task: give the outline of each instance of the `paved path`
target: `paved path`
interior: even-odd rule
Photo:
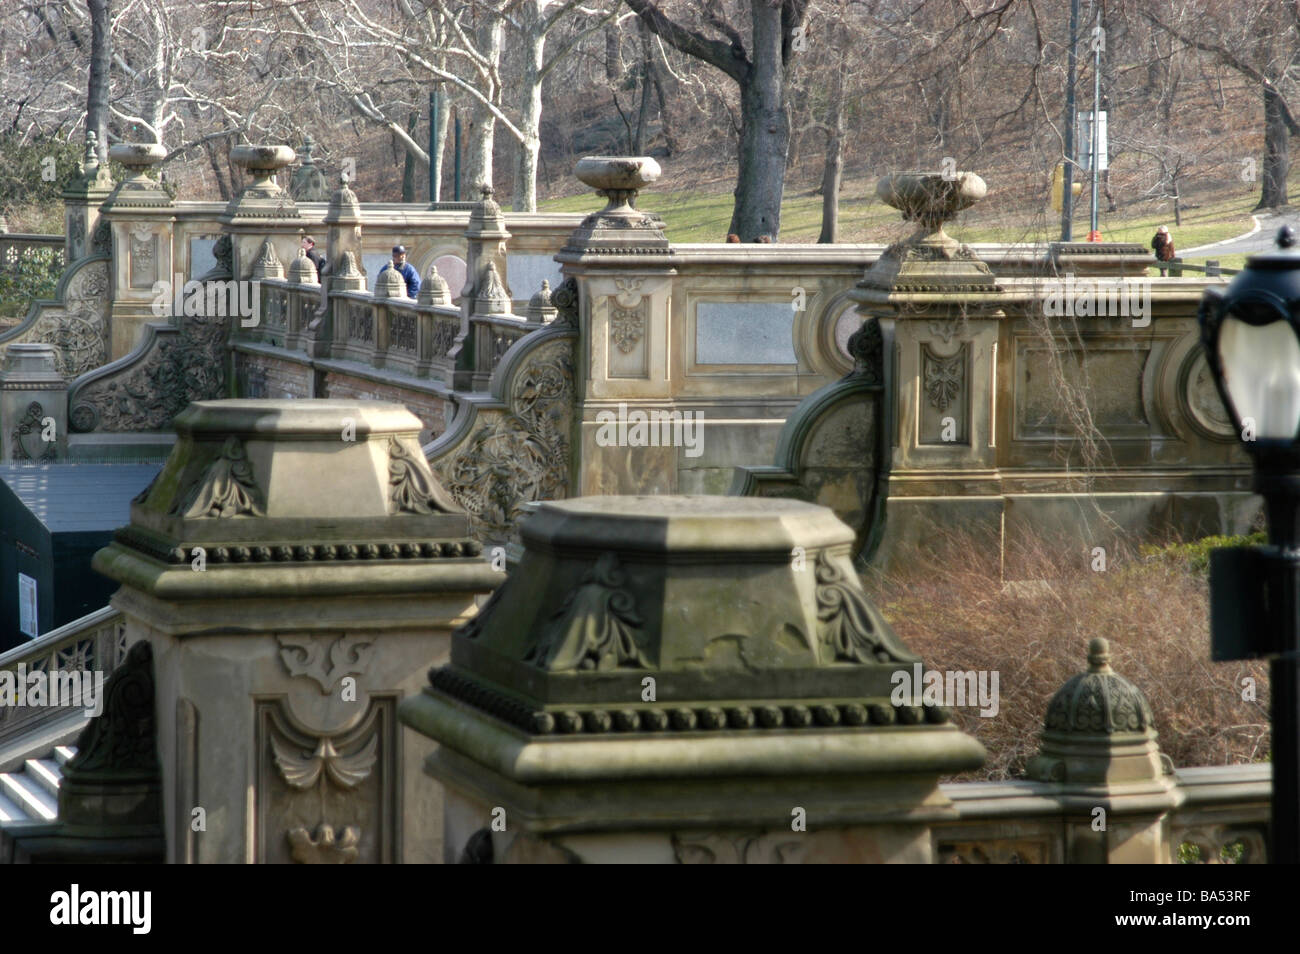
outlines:
[[[1200,247],[1177,253],[1185,259],[1216,258],[1227,255],[1256,253],[1273,249],[1276,234],[1281,225],[1288,224],[1300,230],[1300,212],[1291,212],[1281,215],[1272,214],[1255,216],[1259,229],[1220,243]]]

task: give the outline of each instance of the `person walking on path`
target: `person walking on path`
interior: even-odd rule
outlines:
[[[1158,261],[1165,263],[1171,261],[1175,255],[1175,247],[1166,226],[1162,225],[1158,228],[1150,244]],[[1160,267],[1160,273],[1162,277],[1166,275],[1167,267],[1163,263]]]

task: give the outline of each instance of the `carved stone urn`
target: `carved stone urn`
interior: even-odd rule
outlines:
[[[287,145],[240,145],[231,149],[231,161],[246,170],[253,179],[228,206],[226,214],[232,217],[297,217],[298,212],[290,194],[275,182],[275,172],[291,165],[297,157],[295,151]]]
[[[171,205],[171,198],[148,173],[152,168],[162,163],[167,153],[164,145],[153,143],[117,143],[109,148],[109,158],[125,167],[129,174],[116,188],[107,201],[110,205],[125,206],[165,207]]]
[[[583,157],[575,166],[575,176],[607,199],[606,207],[588,216],[570,238],[564,251],[605,254],[667,250],[668,244],[662,230],[664,222],[656,215],[635,208],[635,199],[640,190],[657,180],[661,173],[660,165],[651,157]]]
[[[943,224],[987,195],[987,187],[983,179],[974,173],[960,172],[948,176],[938,173],[910,172],[893,174],[882,177],[877,184],[877,195],[887,204],[901,211],[906,220],[917,222],[922,231],[910,241],[937,244],[957,243],[943,232]]]
[[[479,615],[453,635],[451,664],[430,672],[430,686],[398,707],[400,720],[441,745],[426,765],[447,790],[446,857],[506,860],[672,861],[728,852],[742,831],[758,840],[764,861],[788,847],[793,805],[816,819],[820,835],[794,839],[788,854],[799,860],[928,860],[928,840],[901,831],[914,821],[951,812],[937,787],[938,776],[981,765],[984,749],[952,724],[947,710],[894,694],[895,672],[915,673],[923,667],[867,598],[849,557],[854,534],[826,508],[784,499],[611,495],[544,503],[522,526],[523,558]],[[910,822],[867,831],[874,823],[906,816]],[[492,821],[503,810],[505,829]]]

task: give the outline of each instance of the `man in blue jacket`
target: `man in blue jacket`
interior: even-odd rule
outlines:
[[[418,273],[414,267],[406,261],[406,251],[403,245],[395,245],[392,250],[392,264],[386,264],[380,271],[379,275],[390,268],[396,269],[402,276],[405,282],[408,297],[413,299],[417,297],[420,291],[421,283]]]

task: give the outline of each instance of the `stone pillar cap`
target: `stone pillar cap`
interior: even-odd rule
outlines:
[[[181,599],[274,592],[290,595],[433,591],[448,587],[491,589],[493,570],[479,555],[482,547],[469,536],[468,518],[432,473],[417,440],[423,422],[396,403],[337,400],[246,400],[195,401],[174,420],[179,441],[156,479],[132,502],[131,521],[95,559],[96,570],[154,596]],[[207,564],[203,572],[192,572],[198,557]],[[357,613],[380,612],[358,604]]]

